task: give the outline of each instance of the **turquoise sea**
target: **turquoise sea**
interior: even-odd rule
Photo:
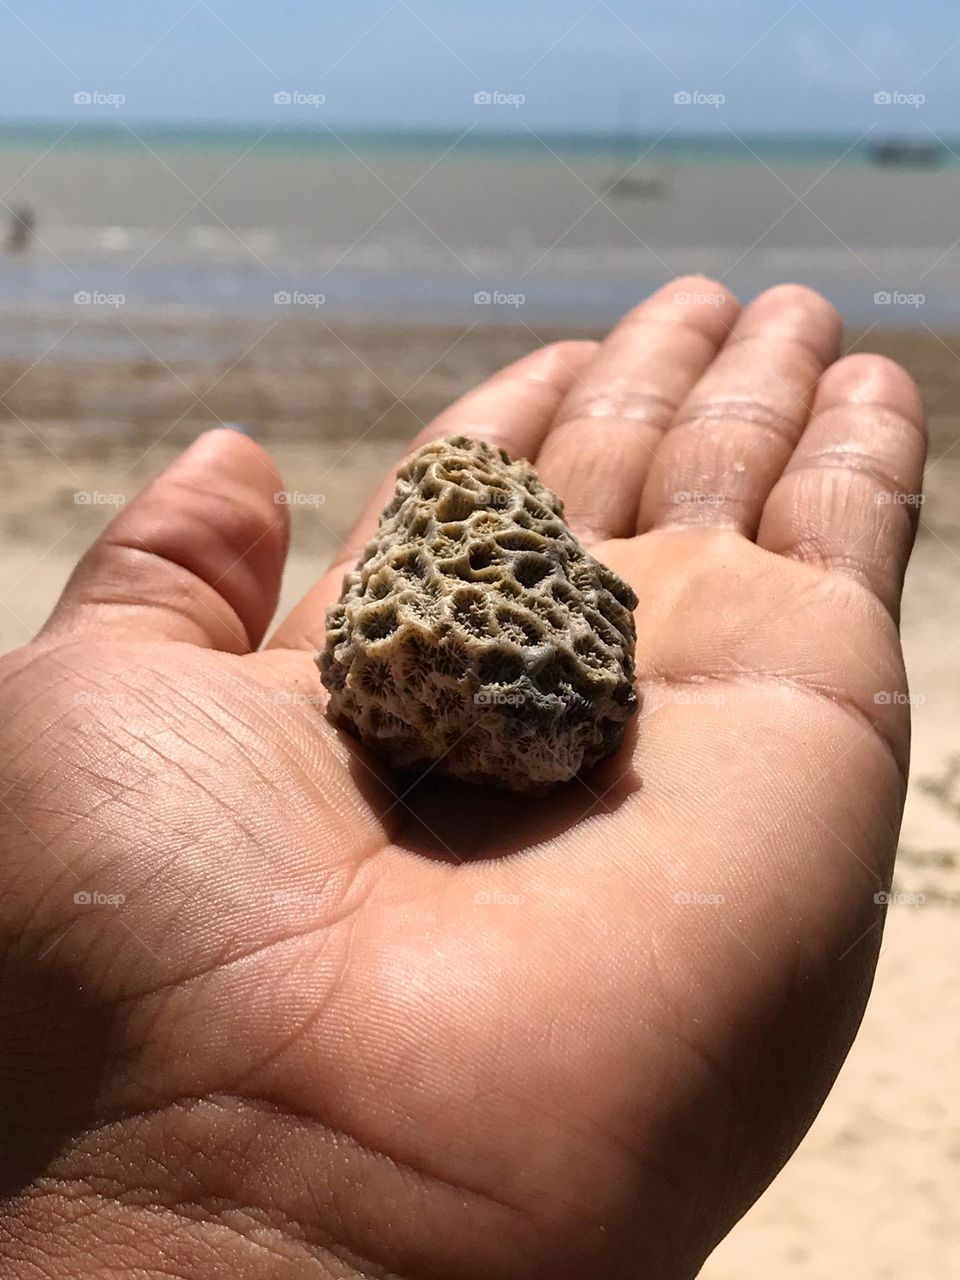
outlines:
[[[212,127],[208,125],[161,126],[128,122],[129,127],[108,124],[95,126],[70,124],[0,125],[0,146],[48,147],[67,133],[69,146],[118,149],[137,148],[139,138],[159,149],[188,147],[210,149],[263,145],[270,149],[313,154],[336,151],[342,139],[364,154],[429,153],[454,145],[464,154],[530,159],[548,156],[545,144],[560,155],[599,158],[650,153],[659,159],[695,163],[749,163],[753,154],[772,164],[870,164],[870,149],[879,139],[875,130],[861,136],[837,134],[736,134],[724,128],[712,133],[682,134],[671,128],[659,131],[561,132],[521,128],[493,131],[477,127],[445,130],[373,129],[339,126],[309,128],[260,125]],[[960,164],[960,139],[940,138],[943,164]],[[912,139],[920,143],[931,139],[923,130]]]

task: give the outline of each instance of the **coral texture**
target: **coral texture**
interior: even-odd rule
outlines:
[[[541,484],[532,466],[464,436],[429,443],[411,456],[398,475],[396,491],[356,569],[345,577],[342,597],[328,610],[326,645],[318,660],[333,719],[398,769],[435,769],[476,783],[488,782],[519,791],[541,790],[616,752],[638,700],[633,686],[636,596],[629,586],[585,551],[564,523],[562,502]]]

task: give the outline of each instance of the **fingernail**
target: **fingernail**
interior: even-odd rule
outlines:
[[[225,422],[221,424],[224,429],[232,430],[249,438],[255,438],[252,430],[246,425],[236,422]]]

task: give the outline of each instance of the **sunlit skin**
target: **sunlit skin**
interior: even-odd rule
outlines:
[[[687,1278],[775,1175],[813,1119],[856,1032],[872,979],[904,794],[909,729],[896,617],[925,453],[921,405],[909,376],[880,356],[840,357],[840,324],[826,301],[798,286],[772,289],[743,310],[720,284],[686,278],[663,288],[624,319],[603,343],[568,342],[538,350],[464,397],[417,439],[464,432],[535,460],[543,481],[563,496],[574,531],[637,590],[639,712],[620,754],[547,799],[523,799],[430,776],[416,784],[392,774],[327,721],[313,655],[322,642],[324,614],[393,484],[388,476],[326,576],[262,646],[276,605],[287,539],[281,480],[258,444],[230,430],[207,433],[120,514],[80,564],[41,636],[0,661],[4,1191],[0,1262],[12,1280],[374,1277]]]

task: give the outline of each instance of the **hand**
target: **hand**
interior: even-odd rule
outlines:
[[[825,301],[798,286],[770,290],[742,312],[718,284],[686,279],[661,290],[622,321],[603,344],[563,342],[518,361],[447,411],[418,439],[465,432],[534,459],[582,538],[636,588],[641,712],[621,754],[543,802],[428,777],[416,786],[391,774],[326,722],[314,659],[325,615],[393,483],[386,479],[335,565],[260,651],[276,602],[287,542],[279,480],[259,446],[228,430],[205,435],[118,517],[80,564],[43,634],[0,664],[4,972],[6,1193],[0,1252],[8,1276],[317,1277],[689,1277],[790,1155],[821,1103],[857,1029],[872,977],[904,794],[909,732],[896,618],[924,452],[921,405],[909,377],[883,358],[838,358],[839,322]]]

